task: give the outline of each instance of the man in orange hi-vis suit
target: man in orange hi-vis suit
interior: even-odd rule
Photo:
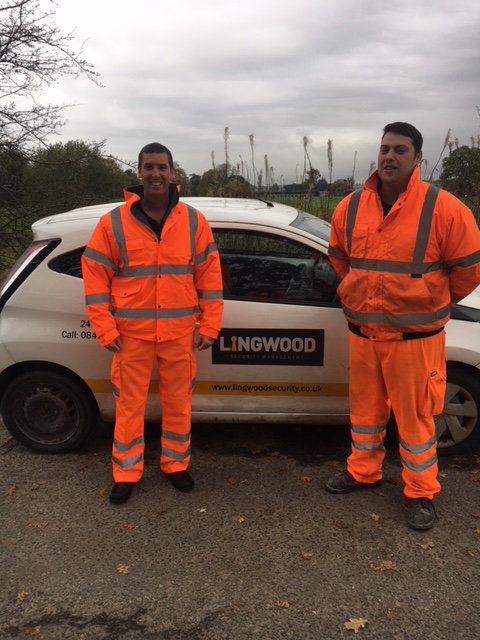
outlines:
[[[480,232],[471,211],[452,195],[420,180],[423,139],[419,131],[408,123],[397,122],[385,126],[378,157],[378,170],[368,178],[362,189],[351,194],[338,205],[332,220],[329,254],[333,266],[342,279],[338,292],[349,327],[351,451],[347,461],[347,471],[326,481],[326,490],[338,494],[376,486],[381,482],[386,425],[392,409],[397,421],[404,493],[408,503],[407,520],[410,527],[417,530],[429,530],[436,520],[433,498],[439,491],[434,416],[442,412],[446,385],[445,328],[453,305],[480,285]]]
[[[125,203],[101,218],[93,233],[82,258],[86,310],[100,345],[113,352],[111,378],[116,404],[116,417],[112,455],[114,485],[109,500],[117,505],[129,499],[134,485],[142,478],[144,462],[144,413],[153,364],[157,365],[159,390],[162,406],[162,420],[160,468],[178,491],[191,491],[195,484],[187,469],[190,459],[191,399],[196,370],[194,348],[201,350],[211,347],[220,329],[223,306],[221,273],[219,255],[208,223],[199,211],[179,201],[179,186],[172,183],[174,176],[172,153],[160,143],[150,143],[141,150],[138,161],[138,176],[142,184],[124,189]]]

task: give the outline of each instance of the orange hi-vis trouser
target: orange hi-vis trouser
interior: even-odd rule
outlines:
[[[136,482],[142,477],[144,464],[144,416],[147,397],[153,366],[156,361],[158,374],[158,386],[162,407],[162,421],[160,467],[165,474],[186,470],[190,460],[191,401],[196,369],[192,333],[178,339],[161,342],[147,341],[121,335],[122,350],[114,354],[111,371],[111,378],[116,404],[116,416],[112,454],[113,477],[115,482]]]
[[[381,479],[383,462],[385,454],[384,441],[387,423],[392,409],[397,422],[399,439],[399,451],[403,469],[404,494],[408,498],[432,498],[439,490],[434,415],[440,414],[443,409],[446,383],[445,336],[443,331],[437,335],[418,339],[382,342],[365,339],[349,331],[350,367],[350,378],[349,389],[352,449],[347,461],[347,470],[359,482],[372,483]]]

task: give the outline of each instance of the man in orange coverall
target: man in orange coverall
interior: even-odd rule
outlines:
[[[411,124],[396,122],[385,127],[378,156],[378,169],[365,183],[362,189],[351,194],[338,205],[332,220],[329,254],[333,266],[342,279],[338,291],[349,328],[351,449],[346,471],[329,479],[325,488],[332,493],[340,494],[377,486],[381,482],[385,429],[392,408],[398,426],[400,454],[409,527],[419,530],[431,529],[435,520],[433,497],[439,490],[434,416],[442,412],[446,385],[445,330],[451,307],[480,284],[480,232],[471,211],[451,194],[421,181],[419,167],[422,157],[422,135]]]
[[[172,183],[174,176],[172,153],[160,143],[150,143],[141,150],[138,161],[138,176],[142,184],[124,189],[125,203],[102,217],[94,231],[82,258],[86,310],[100,345],[113,352],[111,378],[116,404],[116,417],[112,456],[114,485],[109,500],[117,505],[129,499],[134,486],[142,477],[144,462],[144,413],[153,364],[157,364],[159,392],[162,404],[162,420],[160,468],[178,491],[191,491],[195,484],[187,469],[190,459],[191,398],[196,370],[194,347],[203,350],[211,347],[219,332],[223,307],[221,270],[218,252],[208,223],[200,212],[179,201],[179,186]]]

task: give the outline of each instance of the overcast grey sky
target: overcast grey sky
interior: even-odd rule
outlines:
[[[216,164],[225,162],[224,129],[229,128],[228,150],[231,164],[252,162],[249,134],[255,134],[255,167],[263,168],[266,153],[277,183],[295,181],[303,172],[303,136],[308,136],[310,161],[328,180],[327,139],[333,140],[333,180],[351,175],[356,151],[355,179],[363,181],[376,158],[383,125],[398,120],[411,122],[424,134],[424,156],[428,161],[428,176],[438,159],[448,130],[464,145],[480,133],[480,118],[475,107],[480,105],[480,3],[476,0],[404,0],[395,4],[371,0],[195,0],[136,0],[128,3],[117,0],[56,0],[56,21],[65,32],[76,28],[76,46],[84,44],[84,57],[95,65],[104,89],[84,79],[63,78],[42,96],[42,101],[77,104],[67,111],[68,124],[53,142],[80,139],[88,141],[106,140],[106,152],[134,163],[142,145],[154,141],[165,143],[186,173],[201,173],[211,168],[213,150]],[[44,7],[53,6],[46,0],[41,0]]]

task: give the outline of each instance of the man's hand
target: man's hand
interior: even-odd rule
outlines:
[[[211,347],[214,341],[212,338],[198,334],[196,334],[195,338],[194,345],[199,351],[207,349]]]
[[[112,352],[117,352],[121,351],[122,347],[120,338],[118,336],[117,338],[113,340],[110,344],[105,347],[108,350]]]

